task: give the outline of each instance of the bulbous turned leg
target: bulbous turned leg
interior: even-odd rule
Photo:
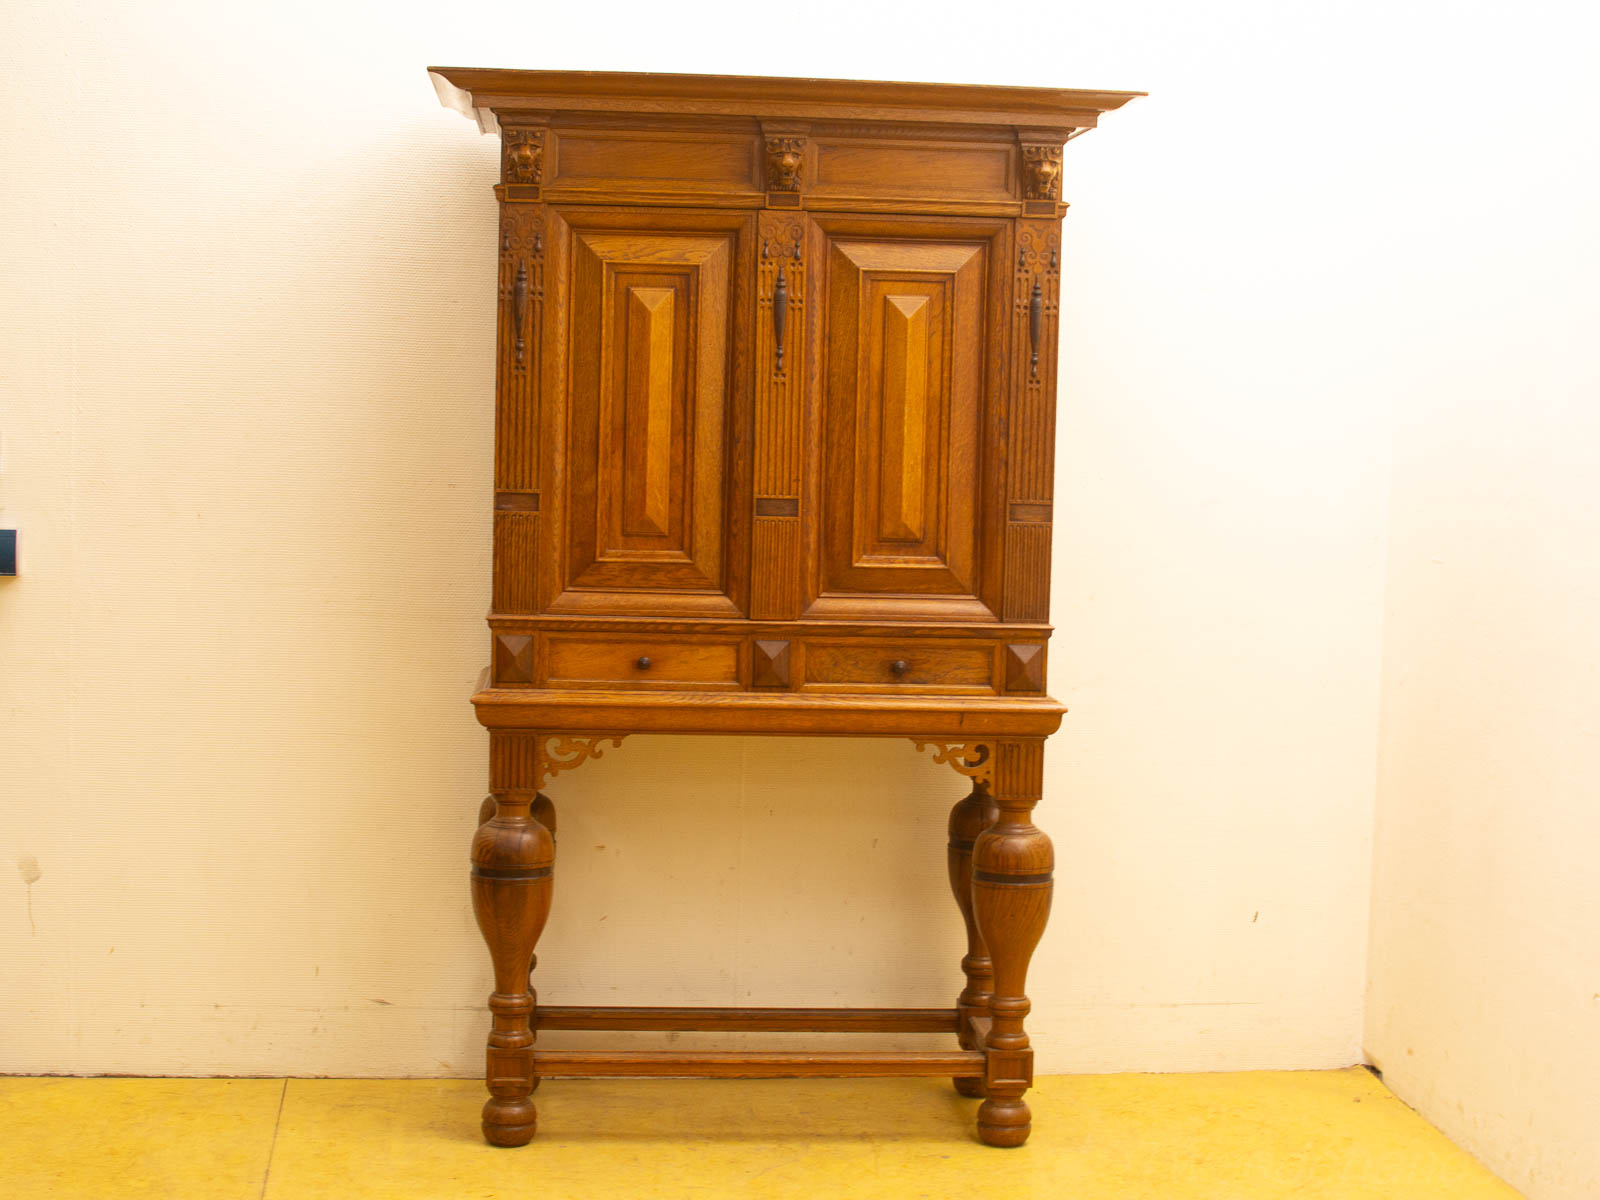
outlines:
[[[557,820],[555,808],[549,797],[541,792],[536,795],[530,807],[530,814],[533,819],[543,826],[550,835],[553,851],[557,837]]]
[[[531,814],[534,820],[543,825],[550,834],[553,847],[557,830],[555,809],[548,796],[539,792],[531,806]],[[478,815],[478,825],[482,825],[494,816],[496,809],[495,797],[492,793],[481,803]],[[531,977],[537,966],[537,956],[530,957],[530,995],[534,996],[535,1006],[529,1022],[537,1034],[537,992],[531,985]],[[540,1078],[534,1075],[532,1085],[536,1091],[540,1083]]]
[[[1027,967],[1047,921],[1052,891],[1053,849],[1047,836],[1032,824],[1031,813],[1042,787],[1043,739],[1001,741],[996,748],[993,783],[999,818],[975,840],[972,863],[973,906],[977,927],[993,959],[994,981],[990,1007],[992,1022],[984,1047],[987,1057],[984,1085],[987,1096],[978,1113],[979,1140],[994,1146],[1020,1146],[1031,1132],[1031,1113],[1022,1095],[1032,1083],[1032,1049],[1023,1023],[1030,1006],[1025,993]]]
[[[971,1017],[989,1017],[993,983],[993,965],[974,916],[972,892],[972,851],[977,838],[997,818],[997,809],[986,782],[975,781],[971,792],[952,808],[948,828],[948,868],[951,887],[964,921],[967,937],[967,952],[960,963],[967,982],[957,999],[960,1024],[959,1042],[963,1049],[977,1049],[967,1025]],[[952,1080],[956,1090],[964,1096],[979,1098],[984,1096],[983,1081],[978,1077],[957,1077]]]
[[[538,793],[530,807],[530,814],[535,821],[544,827],[550,835],[552,848],[552,864],[556,847],[557,837],[557,820],[555,808],[549,797],[542,793]],[[533,985],[533,977],[538,965],[537,955],[530,955],[529,966],[529,993],[533,1000],[533,1009],[530,1015],[530,1025],[537,1039],[538,1021],[537,990]],[[532,1088],[537,1091],[542,1079],[535,1074],[532,1078]]]
[[[552,895],[553,843],[550,833],[530,812],[538,798],[532,791],[497,792],[495,814],[477,830],[472,846],[472,896],[477,921],[489,948],[494,968],[495,990],[488,999],[493,1021],[487,1048],[486,1081],[490,1096],[483,1109],[483,1131],[488,1142],[502,1146],[522,1146],[534,1136],[537,1115],[531,1094],[537,1082],[532,1070],[534,996],[528,982],[534,948],[547,920]]]
[[[539,793],[531,806],[531,816],[544,826],[554,841],[557,831],[554,805],[546,795]],[[480,826],[495,816],[496,806],[495,796],[491,794],[482,801],[478,813],[478,822]]]

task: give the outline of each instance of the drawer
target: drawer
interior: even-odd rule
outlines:
[[[574,688],[660,688],[678,690],[736,690],[740,688],[740,640],[696,638],[692,640],[618,638],[560,635],[546,638],[545,661],[546,686]]]
[[[990,644],[930,640],[911,644],[809,641],[804,646],[804,683],[806,688],[841,690],[918,690],[930,692],[994,693],[994,647]]]

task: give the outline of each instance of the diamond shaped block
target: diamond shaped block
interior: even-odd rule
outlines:
[[[1006,688],[1008,692],[1039,693],[1044,692],[1045,666],[1045,646],[1041,643],[1007,644],[1006,649]]]
[[[787,688],[790,684],[790,643],[786,641],[772,641],[756,640],[753,644],[752,685],[756,687]]]
[[[534,638],[530,635],[508,634],[496,634],[494,648],[494,678],[497,686],[527,685],[533,683],[534,651]]]

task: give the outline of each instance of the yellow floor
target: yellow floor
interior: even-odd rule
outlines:
[[[1518,1196],[1401,1103],[1364,1069],[1328,1072],[1048,1077],[1033,1091],[1034,1135],[1022,1150],[995,1150],[974,1141],[975,1106],[938,1080],[553,1080],[538,1092],[541,1130],[533,1145],[512,1151],[486,1147],[475,1128],[482,1085],[466,1081],[232,1080],[0,1078],[0,1196],[7,1200],[150,1197],[266,1200],[404,1198],[424,1200],[585,1200],[695,1197],[828,1198],[1060,1197],[1075,1200],[1172,1200],[1501,1198]]]

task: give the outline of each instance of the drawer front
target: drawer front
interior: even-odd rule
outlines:
[[[557,688],[660,688],[676,690],[736,690],[740,688],[740,640],[618,639],[551,635],[546,641],[545,666],[546,686]]]
[[[929,641],[910,644],[808,641],[804,648],[804,687],[808,690],[894,691],[905,690],[994,694],[994,647],[990,644],[937,642]]]

